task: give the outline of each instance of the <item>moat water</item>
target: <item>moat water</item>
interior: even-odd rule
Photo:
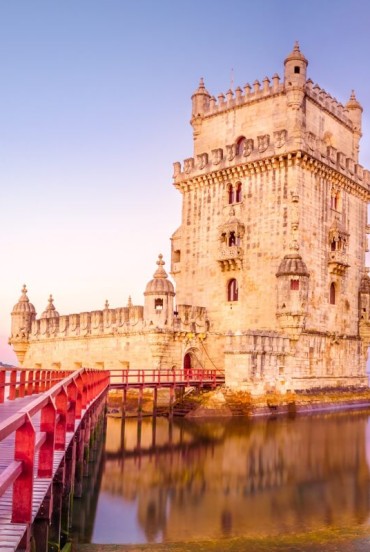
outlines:
[[[249,550],[258,552],[267,550],[302,551],[370,551],[370,411],[352,411],[332,414],[304,416],[290,419],[204,421],[190,422],[182,419],[171,422],[164,418],[145,418],[140,422],[136,419],[108,418],[105,447],[99,461],[94,464],[95,480],[86,487],[83,499],[75,501],[73,537],[75,543],[137,544],[146,543],[184,543],[184,550],[192,550],[191,543],[203,542],[206,550]]]

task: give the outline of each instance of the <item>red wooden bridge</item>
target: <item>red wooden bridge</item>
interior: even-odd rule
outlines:
[[[98,434],[102,432],[104,425],[106,395],[109,388],[123,390],[124,403],[129,388],[139,389],[139,411],[140,413],[143,388],[153,389],[154,406],[157,400],[157,390],[162,387],[170,389],[170,412],[172,407],[176,388],[197,387],[213,387],[223,382],[223,378],[217,375],[215,370],[192,369],[186,370],[117,370],[107,371],[82,368],[74,372],[11,368],[0,368],[0,552],[29,551],[34,548],[37,552],[59,551],[64,543],[63,536],[67,537],[71,523],[71,506],[73,496],[81,496],[83,475],[88,475],[89,461],[93,459]]]

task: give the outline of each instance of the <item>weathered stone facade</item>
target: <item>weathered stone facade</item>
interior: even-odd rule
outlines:
[[[345,107],[306,77],[308,62],[296,45],[284,62],[284,81],[277,76],[226,93],[215,98],[209,94],[202,80],[192,99],[192,124],[194,136],[194,154],[182,164],[174,162],[174,184],[183,197],[181,226],[172,236],[171,273],[176,283],[176,295],[159,258],[157,272],[145,291],[145,307],[135,306],[76,314],[60,317],[51,304],[38,321],[25,293],[13,310],[11,342],[21,362],[28,366],[62,365],[63,369],[81,365],[142,368],[165,368],[195,365],[225,371],[227,385],[246,389],[256,394],[270,390],[303,389],[321,386],[366,385],[367,348],[370,342],[370,281],[365,268],[367,221],[367,204],[370,199],[370,174],[358,162],[362,109],[353,92]]]

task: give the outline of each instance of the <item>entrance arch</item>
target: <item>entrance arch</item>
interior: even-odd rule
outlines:
[[[201,368],[201,365],[199,359],[199,354],[197,355],[198,351],[194,350],[189,350],[185,353],[183,361],[183,367],[185,376],[190,377],[191,377],[193,370]]]

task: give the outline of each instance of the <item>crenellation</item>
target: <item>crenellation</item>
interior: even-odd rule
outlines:
[[[12,311],[11,342],[21,363],[31,366],[57,365],[64,369],[81,365],[154,369],[216,367],[225,373],[226,385],[258,394],[330,386],[367,386],[366,366],[367,348],[370,344],[370,277],[365,264],[368,203],[370,199],[370,173],[359,164],[362,110],[353,90],[345,106],[306,76],[308,63],[297,43],[284,61],[284,77],[282,82],[277,74],[219,95],[217,99],[208,92],[202,79],[192,97],[193,154],[181,163],[173,163],[174,186],[182,195],[182,221],[171,239],[171,273],[177,287],[168,279],[162,255],[158,257],[156,271],[144,290],[144,306],[133,306],[130,298],[126,307],[111,308],[107,301],[102,310],[59,316],[50,295],[47,308],[38,319],[24,287],[21,298]]]

